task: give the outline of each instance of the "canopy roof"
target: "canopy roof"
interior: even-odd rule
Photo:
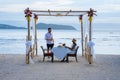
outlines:
[[[63,11],[57,10],[49,10],[51,9],[45,10],[29,10],[34,14],[35,14],[39,16],[78,16],[88,14],[92,12],[93,13],[97,11],[94,11],[94,10],[90,8],[90,10],[86,11],[77,11],[73,10],[75,11],[71,10],[65,11],[64,9]]]

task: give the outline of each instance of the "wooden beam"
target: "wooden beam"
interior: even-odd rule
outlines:
[[[29,10],[32,12],[48,12],[48,10]],[[58,10],[50,10],[50,12],[68,12],[70,11],[66,11],[60,10],[62,11]],[[88,12],[88,10],[84,11],[78,11],[80,10],[72,11],[71,9],[71,12],[75,12],[79,13],[80,12],[85,13],[83,12]],[[92,11],[95,12],[97,11]]]
[[[66,15],[67,16],[72,10],[71,10],[67,12]]]
[[[46,14],[36,14],[39,16],[79,16],[84,14],[76,15],[78,14],[73,15],[69,15],[63,14],[60,15],[56,14],[50,14],[52,15]]]
[[[83,11],[75,10],[77,11],[73,10],[75,11],[71,10],[67,11],[63,10],[51,10],[47,9],[49,10],[29,10],[33,13],[35,13],[39,16],[78,16],[88,14],[88,12],[91,12],[88,10]],[[93,12],[97,12],[95,11],[93,10]],[[63,13],[64,13],[64,14],[63,15]],[[70,14],[71,13],[73,14]]]

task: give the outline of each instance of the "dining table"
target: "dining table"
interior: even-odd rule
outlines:
[[[63,46],[56,46],[58,47],[53,47],[51,51],[52,51],[55,57],[59,59],[57,60],[63,60],[63,58],[71,51],[69,49]]]

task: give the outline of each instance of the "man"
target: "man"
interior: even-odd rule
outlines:
[[[49,50],[53,48],[54,44],[54,41],[53,36],[51,32],[52,32],[51,28],[48,28],[48,31],[45,35],[45,41],[46,39],[48,53],[49,53]]]

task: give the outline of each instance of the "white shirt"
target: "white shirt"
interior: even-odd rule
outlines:
[[[47,44],[53,44],[55,42],[52,40],[46,40],[49,39],[53,39],[53,37],[52,33],[46,33],[45,35],[45,39]]]

